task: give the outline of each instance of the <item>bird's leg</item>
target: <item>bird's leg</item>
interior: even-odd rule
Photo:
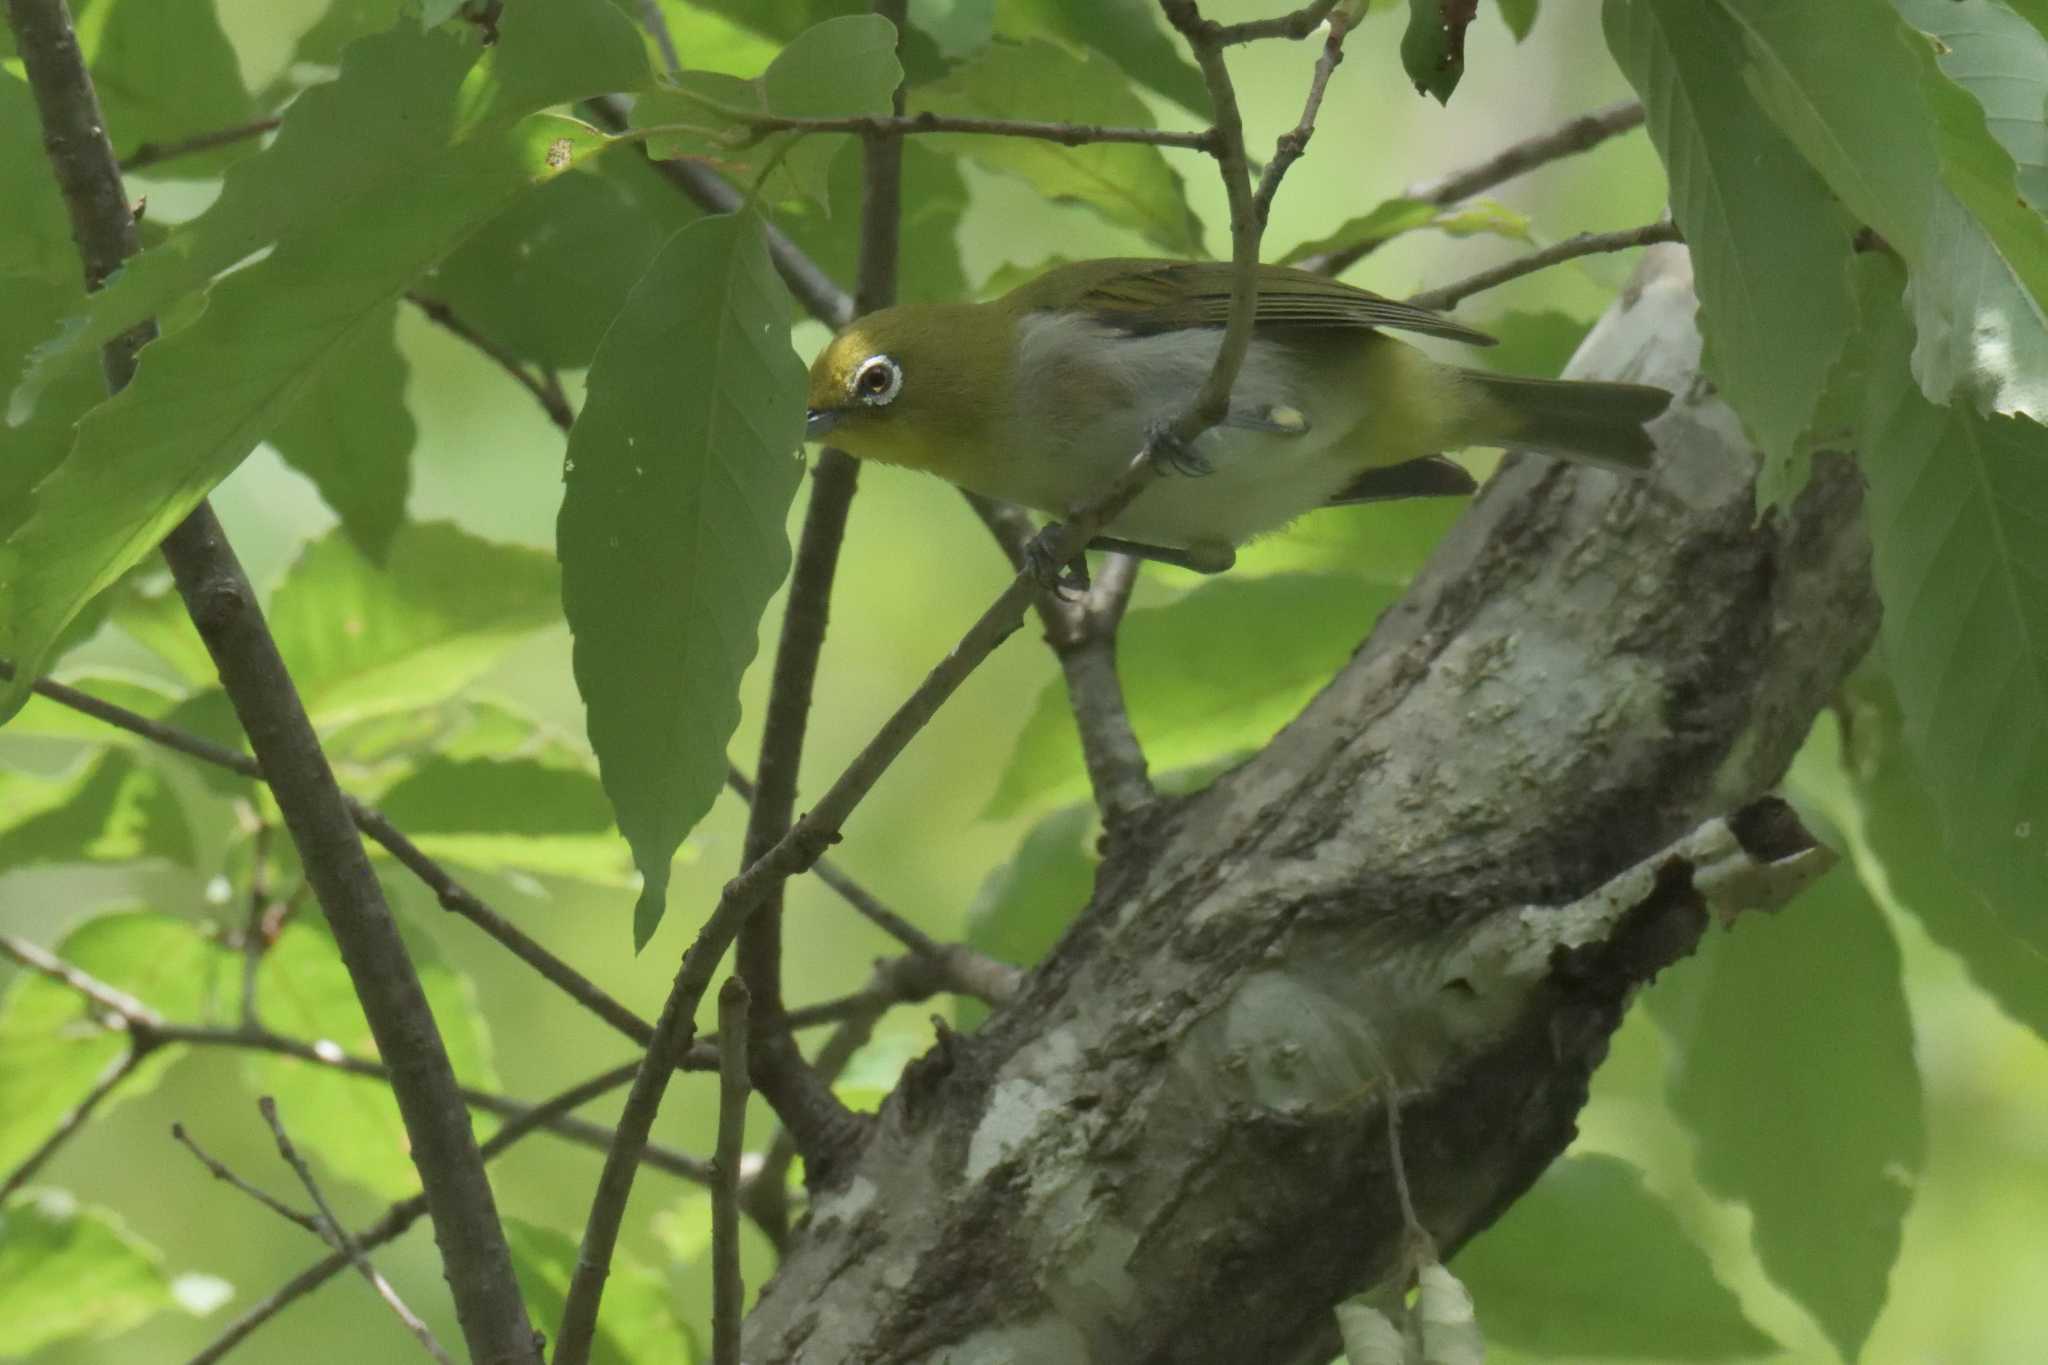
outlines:
[[[1204,574],[1223,573],[1234,565],[1235,553],[1229,545],[1211,545],[1183,549],[1157,546],[1115,537],[1096,537],[1090,541],[1088,548],[1131,555],[1138,558],[1171,565]]]
[[[1152,463],[1159,473],[1197,477],[1213,473],[1213,465],[1195,450],[1194,443],[1175,434],[1172,421],[1160,420],[1149,424],[1145,449],[1151,452]]]
[[[1053,546],[1064,530],[1062,523],[1053,520],[1027,542],[1024,548],[1025,566],[1043,589],[1052,592],[1063,600],[1075,600],[1090,588],[1090,580],[1084,555],[1076,555],[1070,564],[1062,565],[1057,562]]]

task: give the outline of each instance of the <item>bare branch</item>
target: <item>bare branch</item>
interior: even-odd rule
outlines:
[[[256,120],[246,124],[210,131],[168,143],[144,142],[119,163],[122,173],[132,173],[159,163],[233,144],[265,135],[277,129],[282,123],[282,117],[274,116]]]
[[[409,290],[404,296],[431,321],[465,342],[495,363],[532,396],[555,426],[565,433],[573,427],[575,415],[559,386],[547,372],[536,374],[510,352],[463,319],[446,302]]]
[[[0,951],[18,963],[70,989],[113,1018],[107,1026],[133,1030],[139,1026],[151,1031],[159,1030],[165,1021],[154,1010],[133,997],[95,978],[37,945],[13,935],[0,935]]]
[[[80,1131],[98,1107],[134,1073],[149,1049],[132,1039],[130,1044],[106,1066],[88,1091],[60,1120],[51,1134],[0,1181],[0,1201],[4,1201],[22,1187],[73,1137]]]
[[[1212,25],[1211,40],[1218,46],[1231,46],[1267,39],[1302,39],[1308,36],[1332,14],[1339,0],[1315,0],[1315,2],[1282,16],[1227,25]]]
[[[1274,197],[1287,172],[1304,153],[1312,136],[1329,80],[1343,59],[1343,46],[1349,24],[1343,15],[1328,19],[1328,35],[1314,71],[1302,114],[1295,127],[1278,138],[1274,157],[1265,168],[1253,197],[1254,210],[1261,225],[1265,223]]]
[[[740,1325],[745,1297],[739,1257],[739,1187],[749,1086],[748,1035],[749,992],[743,978],[730,977],[721,989],[718,1004],[720,1047],[720,1092],[712,1194],[713,1343],[715,1365],[739,1365]]]
[[[1408,302],[1434,310],[1447,310],[1465,298],[1562,262],[1589,255],[1627,250],[1663,242],[1682,241],[1677,224],[1665,221],[1623,231],[1579,234],[1546,248],[1516,258],[1447,285],[1422,291],[1410,296]]]
[[[1209,131],[1189,132],[1140,127],[1081,124],[1051,121],[954,117],[927,112],[894,116],[852,116],[833,118],[804,118],[753,114],[720,106],[717,112],[747,124],[757,137],[783,131],[806,133],[854,133],[874,138],[895,140],[918,134],[954,134],[995,136],[1055,142],[1068,147],[1105,143],[1138,144],[1214,153],[1214,139]]]
[[[181,1123],[172,1123],[171,1136],[188,1150],[214,1178],[229,1185],[276,1215],[302,1228],[325,1242],[329,1239],[319,1217],[294,1208],[237,1175],[229,1168],[202,1148]]]
[[[1404,192],[1404,197],[1440,207],[1449,206],[1544,165],[1591,149],[1611,138],[1642,125],[1645,111],[1639,101],[1625,101],[1576,118],[1512,145],[1478,163],[1433,180],[1415,183]],[[1382,244],[1385,239],[1370,239],[1300,260],[1300,268],[1318,273],[1338,275]]]
[[[454,1364],[425,1323],[405,1304],[391,1284],[370,1264],[364,1251],[351,1237],[327,1201],[310,1168],[297,1151],[281,1121],[273,1097],[259,1097],[258,1108],[272,1132],[280,1154],[299,1179],[318,1211],[317,1234],[346,1257],[432,1359],[444,1365]]]

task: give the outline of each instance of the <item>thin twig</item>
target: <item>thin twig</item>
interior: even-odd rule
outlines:
[[[277,129],[282,123],[282,117],[274,116],[256,120],[246,124],[207,132],[168,143],[144,142],[119,163],[123,173],[135,172],[155,164],[262,136]]]
[[[374,809],[343,793],[343,804],[358,829],[387,852],[435,894],[441,907],[470,921],[578,1003],[633,1042],[643,1046],[652,1038],[653,1027],[492,909]],[[261,765],[251,757],[48,679],[33,683],[34,693],[168,749],[259,782],[266,781]],[[14,677],[11,665],[0,659],[0,682]]]
[[[250,838],[251,858],[246,915],[241,946],[243,967],[240,1015],[242,1027],[253,1030],[260,1027],[258,1004],[258,978],[262,959],[269,946],[264,926],[271,909],[268,881],[268,858],[274,826],[260,815]]]
[[[317,1216],[294,1208],[237,1175],[229,1168],[202,1148],[181,1123],[174,1122],[171,1126],[171,1136],[188,1150],[216,1180],[224,1182],[280,1217],[295,1224],[324,1241],[328,1241],[325,1229]]]
[[[1213,138],[1208,131],[1188,132],[1129,126],[1090,125],[1047,121],[943,116],[932,112],[892,116],[851,116],[828,118],[807,118],[754,114],[722,107],[717,112],[745,123],[758,137],[785,131],[809,134],[848,133],[892,140],[919,134],[985,135],[1055,142],[1070,147],[1094,144],[1141,144],[1214,153]]]
[[[744,1298],[739,1241],[739,1187],[749,1086],[748,1033],[749,989],[740,977],[727,979],[719,994],[720,1088],[712,1199],[713,1344],[715,1365],[740,1365],[740,1327]]]
[[[1676,223],[1665,221],[1627,230],[1599,233],[1583,233],[1451,283],[1411,295],[1407,302],[1433,310],[1446,310],[1472,295],[1563,262],[1593,254],[1608,253],[1683,239]]]
[[[1286,174],[1305,152],[1314,131],[1328,84],[1336,68],[1343,60],[1343,45],[1349,27],[1345,16],[1338,15],[1328,19],[1328,35],[1316,64],[1302,114],[1295,126],[1277,138],[1275,154],[1264,170],[1253,196],[1254,209],[1261,224],[1266,221],[1274,197]]]
[[[88,1091],[59,1121],[53,1131],[0,1181],[0,1203],[21,1188],[73,1137],[80,1131],[98,1107],[134,1073],[149,1049],[137,1039],[131,1039],[128,1045],[107,1065]]]
[[[566,433],[574,426],[575,415],[557,383],[551,384],[546,374],[535,374],[513,354],[463,319],[446,302],[426,296],[416,291],[408,291],[405,297],[431,321],[465,342],[495,363],[534,398],[554,425]]]
[[[0,951],[18,963],[68,988],[113,1018],[109,1027],[155,1031],[164,1025],[163,1018],[144,1003],[81,970],[37,945],[17,936],[0,934]]]
[[[348,1257],[337,1251],[308,1267],[234,1321],[216,1339],[189,1360],[186,1365],[214,1365],[282,1310],[301,1300],[349,1264]],[[627,1082],[637,1067],[627,1065],[580,1082],[514,1119],[481,1145],[480,1153],[487,1163],[533,1132],[567,1115],[571,1111]],[[391,1205],[377,1221],[354,1235],[357,1246],[366,1252],[395,1241],[426,1213],[426,1198],[416,1195]]]
[[[387,1279],[373,1266],[332,1209],[311,1170],[290,1139],[271,1096],[258,1097],[258,1109],[272,1132],[281,1157],[292,1169],[314,1203],[319,1215],[318,1235],[347,1258],[428,1355],[442,1365],[454,1365],[425,1323],[407,1306]]]
[[[1331,14],[1339,0],[1317,0],[1286,15],[1234,24],[1214,26],[1213,41],[1217,46],[1231,46],[1271,38],[1301,39],[1310,35]]]
[[[1609,139],[1642,125],[1645,115],[1641,102],[1630,100],[1583,115],[1514,144],[1473,165],[1409,187],[1402,197],[1439,207],[1452,205],[1551,162],[1590,150]],[[1317,273],[1338,275],[1382,244],[1386,238],[1372,238],[1302,259],[1298,267]]]

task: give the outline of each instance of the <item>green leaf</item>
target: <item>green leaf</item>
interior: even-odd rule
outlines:
[[[1981,107],[1938,69],[1932,43],[1906,26],[1884,0],[1841,0],[1832,6],[1786,5],[1774,0],[1716,0],[1742,31],[1746,60],[1741,67],[1748,88],[1856,217],[1877,230],[1909,264],[1915,329],[1913,373],[1929,400],[1946,403],[1958,388],[1988,411],[2048,418],[2048,225],[2019,198],[2012,159],[1987,131]]]
[[[698,1358],[683,1322],[670,1306],[672,1295],[662,1277],[624,1253],[616,1254],[606,1284],[605,1307],[589,1357],[593,1365],[689,1365]],[[555,1230],[510,1218],[503,1221],[522,1298],[538,1322],[559,1322],[578,1254],[577,1241]]]
[[[835,17],[866,14],[871,8],[870,0],[694,0],[695,6],[726,17],[780,42],[791,40],[808,28]]]
[[[1150,0],[999,0],[996,25],[1003,36],[1018,40],[1040,38],[1061,44],[1078,55],[1090,51],[1102,54],[1148,89],[1174,102],[1206,122],[1212,109],[1205,80],[1161,21],[1158,6]]]
[[[874,14],[829,19],[801,33],[751,82],[714,73],[685,71],[637,101],[632,115],[636,128],[678,125],[677,130],[648,137],[649,154],[662,159],[691,156],[712,158],[731,173],[751,180],[768,176],[763,195],[776,202],[796,195],[823,206],[828,201],[830,166],[852,140],[851,135],[778,133],[755,139],[748,133],[745,114],[808,118],[888,115],[895,91],[903,79],[894,25]]]
[[[366,320],[360,333],[316,379],[268,439],[286,463],[310,479],[341,522],[342,530],[371,562],[384,563],[404,516],[416,430],[405,404],[406,364],[395,342],[396,303],[384,306],[381,317]]]
[[[1491,200],[1471,200],[1444,208],[1422,200],[1397,196],[1348,221],[1323,237],[1294,246],[1281,259],[1281,264],[1292,264],[1308,258],[1350,248],[1372,248],[1410,232],[1425,229],[1438,230],[1457,238],[1488,234],[1522,242],[1532,241],[1528,216]]]
[[[9,421],[21,421],[48,375],[268,245],[270,254],[217,283],[199,320],[148,348],[134,383],[83,419],[75,449],[36,489],[34,508],[0,550],[0,649],[32,676],[68,620],[180,520],[417,276],[520,194],[606,144],[584,125],[533,110],[591,93],[630,86],[645,76],[644,58],[629,24],[603,0],[515,8],[498,43],[479,61],[471,37],[398,28],[351,46],[340,78],[296,100],[274,144],[232,167],[220,198],[206,214],[127,265],[41,358],[14,398]],[[17,709],[25,681],[0,696],[0,715]]]
[[[105,125],[119,155],[129,155],[147,143],[165,144],[249,123],[257,116],[256,106],[244,88],[238,59],[219,23],[214,0],[104,0],[92,18],[103,21],[90,69]],[[194,179],[216,177],[229,162],[251,153],[256,144],[250,141],[174,158],[146,168],[150,178]]]
[[[1269,577],[1213,580],[1169,605],[1130,612],[1119,635],[1119,665],[1132,722],[1155,772],[1193,766],[1262,745],[1335,675],[1397,592],[1345,574],[1280,574]],[[1087,780],[1064,688],[1056,682],[1047,685],[1021,732],[985,815],[998,819],[1087,795]]]
[[[2048,1038],[2048,922],[2038,898],[2027,904],[1992,905],[1958,880],[1942,834],[1942,822],[1920,768],[1908,747],[1896,696],[1886,681],[1867,670],[1852,685],[1855,721],[1846,766],[1861,818],[1855,826],[1859,867],[1867,867],[1865,883],[1913,916],[1938,944],[1959,956],[1973,979],[2012,1017]]]
[[[79,862],[116,863],[154,857],[189,866],[195,861],[192,833],[179,802],[158,773],[125,752],[108,752],[68,781],[48,785],[17,771],[0,772],[0,867]]]
[[[624,885],[632,872],[614,831],[611,807],[596,774],[587,768],[564,766],[531,758],[429,758],[383,793],[378,808],[426,852],[442,860],[493,872],[511,869],[576,878],[600,884]]]
[[[1667,1204],[1644,1188],[1638,1169],[1613,1156],[1586,1154],[1560,1159],[1506,1214],[1455,1257],[1455,1267],[1480,1307],[1488,1340],[1522,1351],[1571,1359],[1607,1356],[1647,1356],[1671,1360],[1717,1360],[1775,1352],[1778,1345],[1748,1320],[1735,1297],[1716,1277],[1710,1260],[1687,1234]],[[1739,1112],[1753,1113],[1755,1106],[1746,1102]]]
[[[128,1230],[115,1214],[101,1209],[81,1209],[71,1195],[56,1189],[15,1194],[0,1210],[0,1346],[8,1357],[31,1355],[66,1340],[106,1340],[129,1330],[157,1313],[178,1305],[158,1252]]]
[[[1539,5],[1538,0],[1497,0],[1499,10],[1503,20],[1518,43],[1526,39],[1532,30],[1537,17]]]
[[[932,39],[942,56],[953,61],[971,56],[990,42],[994,28],[996,0],[910,0],[907,16],[908,28]]]
[[[770,263],[760,222],[749,215],[706,218],[680,231],[648,270],[603,341],[590,371],[587,402],[570,439],[558,533],[563,605],[575,636],[573,664],[605,786],[645,883],[635,916],[635,941],[644,946],[663,912],[671,857],[723,787],[728,742],[738,721],[738,683],[755,652],[760,615],[789,568],[785,515],[801,474],[804,367],[788,344],[789,300]]]
[[[620,154],[556,178],[500,215],[438,267],[421,291],[449,305],[457,315],[518,360],[556,369],[584,369],[632,287],[670,235],[700,215],[690,202],[656,174],[642,157]],[[600,239],[604,250],[590,249]]]
[[[1709,936],[1698,956],[1674,968],[1645,998],[1672,1039],[1671,1106],[1695,1136],[1700,1177],[1706,1188],[1749,1205],[1755,1249],[1771,1278],[1811,1312],[1846,1359],[1854,1360],[1884,1304],[1908,1206],[1925,1157],[1922,1098],[1898,948],[1882,913],[1850,869],[1838,868],[1775,915],[1747,915],[1730,934]]]
[[[1896,298],[1897,267],[1874,253],[1859,259],[1858,285],[1872,351],[1858,446],[1870,493],[1867,508],[1877,583],[1885,608],[1881,642],[1906,720],[1906,734],[1941,815],[1956,873],[2041,943],[2042,887],[2048,884],[2048,534],[2048,431],[2026,420],[1931,405],[1905,380],[1910,331]]]
[[[1465,33],[1476,14],[1477,0],[1409,0],[1409,21],[1399,45],[1403,66],[1418,93],[1429,94],[1445,105],[1465,72]]]
[[[14,977],[0,1001],[0,1052],[8,1061],[0,1070],[0,1169],[10,1169],[39,1145],[127,1046],[125,1036],[101,1027],[94,1008],[69,988],[25,970]],[[50,950],[58,957],[178,1023],[209,1024],[226,1020],[239,970],[238,959],[182,919],[158,912],[137,910],[102,915],[86,921]],[[144,1061],[106,1101],[99,1113],[149,1091],[180,1053],[168,1046]]]
[[[1892,0],[1907,22],[1938,39],[1937,63],[1944,74],[1968,91],[1984,110],[1987,129],[2016,163],[2018,191],[2037,212],[2048,211],[2048,118],[2044,118],[2044,105],[2048,105],[2048,37],[2003,3],[1992,0]]]
[[[386,1081],[356,1076],[291,1057],[252,1053],[243,1062],[250,1088],[274,1096],[297,1145],[317,1155],[331,1171],[381,1196],[396,1199],[417,1190],[419,1182],[400,1115]],[[353,986],[325,924],[301,919],[290,923],[262,959],[256,982],[262,1023],[285,1035],[318,1040],[349,1055],[374,1060],[379,1055]],[[499,1089],[481,1010],[470,982],[437,956],[429,943],[409,935],[407,945],[459,1082],[480,1088]],[[493,1121],[479,1113],[473,1120],[484,1137]]]
[[[409,523],[398,530],[383,569],[370,563],[342,532],[332,532],[307,546],[272,596],[268,614],[271,628],[311,716],[320,725],[333,725],[362,715],[423,705],[451,695],[485,671],[509,645],[558,619],[559,571],[544,551],[483,540],[449,523]]]
[[[1686,235],[1696,273],[1705,367],[1766,455],[1758,501],[1765,506],[1796,494],[1805,481],[1802,439],[1813,425],[1817,400],[1854,321],[1845,272],[1855,229],[1825,185],[1740,81],[1729,78],[1745,59],[1742,29],[1721,10],[1692,0],[1608,0],[1604,12],[1607,41],[1617,61],[1646,102],[1649,132],[1668,170],[1674,216]]]
[[[966,939],[971,946],[999,960],[1026,967],[1041,960],[1092,896],[1097,864],[1085,842],[1095,823],[1096,811],[1085,803],[1057,810],[1041,818],[1025,836],[1013,858],[988,873],[968,911]],[[955,1010],[961,1027],[975,1027],[988,1013],[986,1006],[962,998]]]
[[[1199,255],[1202,250],[1201,226],[1186,202],[1184,182],[1157,147],[1135,144],[1093,144],[1071,147],[1048,141],[947,133],[929,138],[935,145],[992,170],[1021,178],[1050,200],[1084,203],[1112,222],[1135,229],[1162,248],[1177,255]],[[977,118],[1050,120],[1154,128],[1152,113],[1110,62],[1095,56],[1078,56],[1044,41],[1022,44],[999,42],[939,80],[910,91],[910,111]]]
[[[1485,368],[1499,373],[1544,377],[1559,376],[1591,329],[1592,320],[1557,309],[1509,310],[1478,323],[1482,330],[1498,338],[1498,344],[1476,353]]]
[[[930,148],[926,138],[905,139],[903,150],[899,298],[900,302],[957,301],[969,292],[961,262],[957,233],[968,203],[967,187],[954,158]],[[863,176],[861,157],[847,154],[832,164],[828,213],[798,210],[781,216],[778,224],[830,276],[844,281],[856,278],[860,236],[847,225],[857,223]]]

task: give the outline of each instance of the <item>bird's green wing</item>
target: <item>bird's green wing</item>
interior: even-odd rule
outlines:
[[[1127,331],[1148,333],[1226,324],[1235,270],[1229,263],[1112,259],[1080,262],[1055,269],[1015,291],[1007,301],[1018,311],[1082,311]],[[1411,331],[1479,345],[1494,345],[1494,338],[1438,314],[1318,275],[1278,265],[1261,265],[1255,321],[1262,328],[1313,327],[1384,328]]]

